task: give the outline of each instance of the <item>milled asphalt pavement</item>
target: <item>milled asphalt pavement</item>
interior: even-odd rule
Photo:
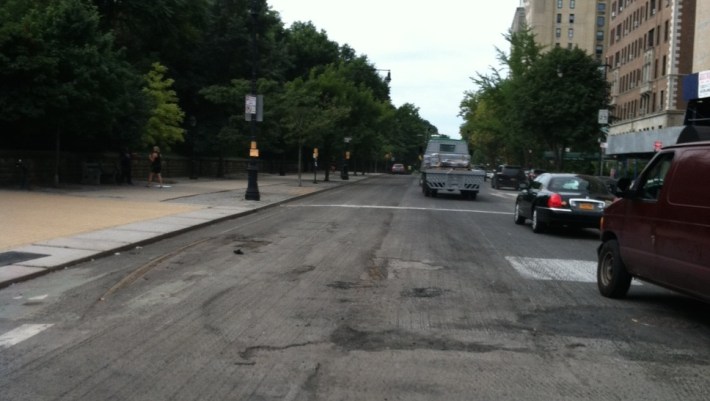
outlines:
[[[284,176],[258,173],[258,185],[260,200],[244,200],[248,184],[246,175],[235,179],[181,178],[166,179],[163,188],[155,186],[148,188],[145,181],[134,181],[134,185],[61,185],[56,188],[32,188],[28,190],[5,188],[0,190],[0,288],[79,263],[152,242],[218,221],[236,217],[318,192],[365,179],[372,175],[349,175],[349,180],[342,180],[336,171],[326,183],[321,173],[317,178],[317,183],[313,183],[313,175],[304,173],[299,181],[297,173]]]

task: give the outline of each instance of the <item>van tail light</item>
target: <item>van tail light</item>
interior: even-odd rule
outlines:
[[[547,204],[549,208],[558,208],[562,207],[562,198],[559,194],[555,193],[552,193],[548,199],[548,200]]]

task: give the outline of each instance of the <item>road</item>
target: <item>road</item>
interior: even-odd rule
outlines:
[[[384,176],[376,177],[89,263],[0,290],[0,400],[449,400],[705,400],[710,392],[710,308],[706,305],[650,285],[635,283],[626,300],[609,300],[598,295],[595,280],[597,234],[596,230],[534,234],[529,227],[513,224],[514,191],[485,188],[473,202],[445,196],[424,198],[415,176]]]

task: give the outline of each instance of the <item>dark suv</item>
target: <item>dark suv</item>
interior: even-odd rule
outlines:
[[[497,168],[491,180],[491,188],[511,187],[516,190],[520,190],[520,184],[528,182],[524,171],[521,166],[505,165],[499,165]]]

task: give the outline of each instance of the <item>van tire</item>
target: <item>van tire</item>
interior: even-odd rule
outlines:
[[[603,243],[599,251],[598,258],[597,281],[599,291],[603,296],[611,298],[623,298],[628,292],[631,283],[632,277],[628,272],[621,258],[617,240],[608,240]]]

